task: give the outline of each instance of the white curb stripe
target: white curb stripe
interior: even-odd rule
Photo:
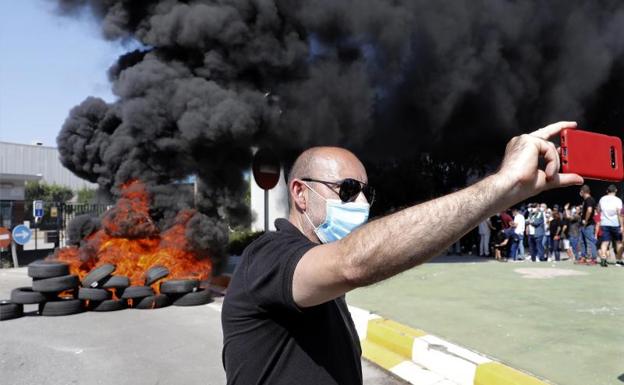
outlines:
[[[432,335],[428,335],[414,340],[412,355],[412,360],[420,365],[449,379],[460,385],[473,385],[477,367],[481,363],[491,362],[491,360],[469,350],[448,342]]]
[[[434,335],[426,335],[414,339],[412,347],[412,359],[404,361],[389,370],[406,381],[414,384],[433,385],[473,385],[477,367],[481,364],[491,362],[489,358],[457,345],[444,340]],[[370,312],[353,306],[348,306],[361,341],[365,339],[369,320],[381,317]]]

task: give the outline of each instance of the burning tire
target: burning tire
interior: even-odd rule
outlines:
[[[111,276],[101,284],[101,287],[105,289],[124,289],[130,286],[130,281],[128,277],[124,276]]]
[[[198,289],[198,291],[188,293],[181,295],[174,299],[173,305],[178,306],[194,306],[203,305],[212,302],[212,297],[211,293],[209,289]]]
[[[158,265],[152,267],[146,272],[145,277],[145,286],[149,286],[161,279],[167,277],[170,272],[166,267]]]
[[[89,303],[89,310],[99,312],[105,312],[122,310],[127,308],[127,300],[114,300],[110,299],[106,300],[100,302],[96,301]]]
[[[82,301],[78,299],[68,298],[62,298],[60,299],[39,304],[39,314],[43,316],[61,316],[75,314],[79,313],[84,311],[84,306]]]
[[[166,294],[180,294],[189,293],[197,290],[199,286],[199,280],[174,280],[176,279],[163,282],[160,285],[160,292]]]
[[[65,263],[58,261],[37,260],[33,262],[28,265],[28,275],[32,278],[38,279],[49,278],[67,275],[69,274],[69,266]]]
[[[23,305],[14,303],[8,300],[0,300],[0,321],[2,321],[22,317],[23,315]]]
[[[101,287],[105,289],[112,289],[115,291],[116,297],[120,298],[122,296],[125,289],[130,286],[130,281],[128,277],[124,276],[111,276],[102,282]]]
[[[43,279],[33,280],[32,287],[32,291],[43,292],[60,292],[78,287],[80,282],[78,277],[74,275],[66,275],[57,277]]]
[[[95,288],[99,286],[101,281],[111,275],[114,271],[116,267],[114,264],[106,263],[90,271],[87,275],[82,281],[82,287],[88,287]]]
[[[12,290],[11,293],[11,302],[18,304],[37,304],[43,302],[47,300],[46,296],[40,292],[35,291],[30,287],[20,287]]]
[[[124,290],[123,294],[121,298],[124,299],[134,299],[146,297],[155,295],[152,288],[148,286],[130,286]]]
[[[163,294],[158,294],[156,295],[148,296],[141,299],[137,302],[134,308],[141,309],[153,309],[165,307],[170,305],[171,303],[170,299],[167,295]]]
[[[81,287],[78,292],[78,298],[83,300],[96,301],[102,301],[110,299],[112,295],[111,292],[105,289],[87,288]]]

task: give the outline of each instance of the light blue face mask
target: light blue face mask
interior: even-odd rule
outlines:
[[[368,219],[370,206],[368,203],[350,202],[345,203],[338,199],[326,199],[313,189],[308,186],[307,187],[326,201],[326,220],[316,228],[305,211],[304,214],[314,229],[314,232],[322,243],[328,243],[342,239],[358,227],[365,223]]]

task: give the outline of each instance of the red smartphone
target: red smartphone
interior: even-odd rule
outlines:
[[[565,129],[560,133],[561,145],[560,150],[561,172],[566,173],[574,173],[588,179],[593,179],[609,181],[624,181],[624,168],[622,162],[622,143],[619,137],[600,134],[592,132],[575,129]]]

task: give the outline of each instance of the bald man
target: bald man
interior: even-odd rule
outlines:
[[[369,203],[373,196],[364,167],[355,155],[346,150],[333,147],[312,148],[302,153],[294,163],[288,182],[290,207],[289,218],[275,221],[277,231],[264,234],[247,248],[231,281],[222,309],[222,323],[224,336],[223,359],[228,384],[362,384],[359,339],[346,305],[345,292],[381,281],[420,264],[439,254],[486,218],[547,189],[582,184],[584,179],[574,174],[560,174],[558,151],[548,139],[566,128],[576,128],[575,122],[559,122],[526,135],[513,138],[507,146],[502,164],[498,172],[463,190],[395,213],[367,223]],[[461,212],[461,216],[433,216],[429,213]],[[545,170],[538,169],[539,158],[546,160]]]

